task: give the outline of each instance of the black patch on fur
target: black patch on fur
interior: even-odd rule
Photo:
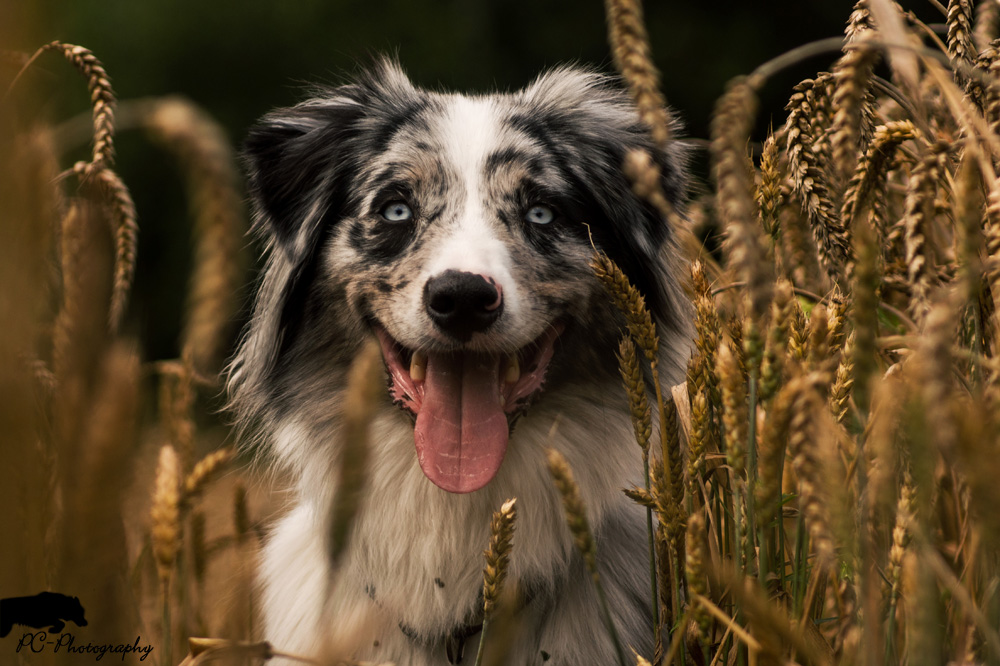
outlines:
[[[428,224],[432,224],[441,217],[445,210],[445,206],[440,206],[429,212],[428,213],[424,221]]]
[[[445,586],[445,583],[439,578],[435,577],[434,582],[436,584],[438,588],[442,588],[442,590]]]
[[[537,165],[535,156],[513,147],[507,147],[489,154],[484,163],[484,172],[487,178],[491,178],[495,176],[500,169],[519,163],[527,168],[531,172],[538,169],[533,169],[533,165]]]
[[[352,247],[360,254],[373,263],[382,265],[391,263],[409,246],[416,236],[414,226],[408,223],[378,222],[371,228],[367,228],[363,222],[357,221],[350,228],[348,238]]]
[[[595,245],[615,261],[645,297],[650,310],[661,319],[667,315],[667,299],[655,272],[660,260],[640,247],[637,235],[645,237],[649,246],[658,250],[668,237],[669,229],[656,212],[634,196],[621,168],[626,150],[632,147],[643,148],[653,154],[657,153],[642,134],[609,127],[603,134],[585,134],[579,130],[589,122],[584,111],[574,120],[569,113],[552,111],[543,114],[516,112],[507,117],[507,124],[532,139],[572,188],[560,202],[563,215],[571,223],[563,227],[578,238],[586,240],[592,235]],[[554,257],[554,240],[542,233],[529,232],[528,237],[542,252]],[[676,185],[665,189],[677,199]]]
[[[421,115],[429,106],[429,100],[419,97],[407,100],[403,100],[390,108],[390,113],[381,119],[377,127],[370,137],[370,147],[376,154],[384,151],[394,138],[404,130],[409,128],[423,130],[429,129],[426,119]]]
[[[371,190],[376,190],[380,189],[385,185],[395,179],[400,172],[407,167],[399,163],[391,163],[373,176],[367,182],[367,187]]]

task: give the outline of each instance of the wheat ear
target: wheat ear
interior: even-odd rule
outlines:
[[[376,340],[369,340],[363,346],[348,371],[347,384],[344,400],[343,424],[336,490],[330,519],[329,552],[332,564],[336,565],[345,551],[351,528],[361,503],[363,490],[367,476],[369,449],[369,429],[380,397],[384,392],[384,368],[381,350]]]
[[[516,516],[516,498],[507,500],[493,516],[491,520],[490,531],[491,536],[488,548],[484,553],[485,558],[483,595],[484,599],[484,607],[483,626],[475,666],[481,666],[484,652],[485,641],[490,622],[496,609],[508,573]]]
[[[618,633],[611,615],[606,596],[597,567],[597,554],[596,545],[587,518],[579,487],[575,480],[570,467],[564,456],[553,448],[547,451],[547,463],[549,471],[563,504],[566,520],[576,546],[595,585],[605,623],[614,644],[620,666],[625,666],[626,661]]]
[[[771,298],[773,275],[768,271],[769,264],[756,220],[753,182],[746,163],[746,149],[757,105],[757,96],[751,84],[745,79],[730,81],[726,92],[717,103],[713,117],[711,150],[717,190],[716,206],[726,230],[729,262],[746,282],[753,312],[759,316],[764,312]]]
[[[605,5],[612,53],[617,67],[624,77],[639,113],[640,118],[649,130],[655,144],[662,149],[670,138],[670,120],[666,107],[666,102],[659,88],[659,73],[653,63],[640,0],[606,0]]]
[[[188,201],[194,221],[194,267],[190,282],[182,341],[183,352],[190,355],[195,368],[209,373],[215,370],[225,350],[238,305],[237,297],[243,271],[242,245],[247,223],[241,185],[233,152],[223,129],[197,106],[183,99],[171,98],[153,104],[143,116],[143,124],[154,140],[175,157],[184,176]]]
[[[822,132],[813,125],[821,115],[822,107],[826,102],[826,88],[829,83],[829,76],[815,80],[806,80],[799,84],[787,107],[790,113],[786,122],[787,134],[786,150],[789,158],[791,179],[796,193],[807,215],[821,260],[831,280],[837,284],[843,280],[845,269],[851,260],[850,241],[847,228],[837,215],[834,197],[827,175],[819,161],[822,154]]]
[[[104,166],[112,166],[114,154],[115,112],[116,100],[108,75],[99,59],[88,49],[81,46],[54,41],[44,46],[41,50],[52,51],[60,54],[67,60],[86,78],[92,107],[93,145],[90,168],[96,170]]]

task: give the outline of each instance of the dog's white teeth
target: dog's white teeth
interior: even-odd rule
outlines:
[[[504,380],[506,384],[514,384],[520,379],[521,371],[518,356],[515,354],[508,359],[505,371]]]
[[[409,370],[411,379],[414,381],[424,381],[426,376],[427,358],[426,354],[418,351],[415,351],[412,356]]]

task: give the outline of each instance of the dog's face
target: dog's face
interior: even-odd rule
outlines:
[[[587,354],[572,351],[573,345],[589,348],[618,329],[589,265],[595,247],[611,255],[643,291],[659,320],[668,318],[672,296],[660,253],[669,236],[663,223],[631,193],[620,168],[627,149],[640,147],[654,154],[663,170],[665,190],[676,199],[681,186],[676,158],[653,149],[624,95],[598,75],[568,68],[551,72],[520,93],[474,97],[432,93],[415,88],[395,66],[384,63],[355,84],[330,90],[301,105],[266,116],[247,141],[251,188],[258,208],[258,225],[271,245],[272,254],[254,323],[237,370],[246,382],[247,364],[265,362],[272,376],[254,370],[262,383],[283,384],[282,392],[316,389],[317,381],[289,381],[287,367],[348,351],[366,334],[378,336],[386,363],[391,399],[415,418],[414,439],[421,469],[437,486],[453,492],[473,492],[489,482],[501,466],[513,422],[553,381],[550,365],[587,361]],[[246,358],[256,332],[270,325],[275,342],[261,358]]]

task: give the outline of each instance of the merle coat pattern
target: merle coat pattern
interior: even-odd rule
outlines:
[[[519,513],[508,581],[525,599],[511,664],[612,664],[612,647],[544,463],[546,447],[558,448],[573,466],[597,539],[601,573],[624,642],[649,655],[652,643],[644,510],[627,501],[620,488],[643,482],[640,455],[633,438],[614,353],[623,324],[588,265],[595,246],[616,261],[644,293],[660,329],[664,384],[679,382],[688,351],[689,321],[676,276],[677,240],[653,210],[633,195],[620,167],[628,148],[643,148],[655,156],[667,195],[678,204],[684,194],[681,146],[653,147],[625,93],[608,77],[572,66],[550,70],[520,92],[474,96],[417,89],[394,63],[382,62],[351,84],[317,91],[307,102],[266,115],[251,132],[245,149],[258,233],[266,244],[266,261],[252,319],[230,371],[231,404],[249,447],[294,477],[292,508],[277,524],[266,545],[261,577],[264,637],[280,649],[309,655],[332,644],[356,657],[413,666],[447,663],[447,644],[480,622],[483,555],[491,514],[508,498],[517,496]],[[340,571],[330,571],[325,542],[339,452],[337,446],[346,370],[364,339],[380,339],[390,386],[371,426],[370,480]]]

